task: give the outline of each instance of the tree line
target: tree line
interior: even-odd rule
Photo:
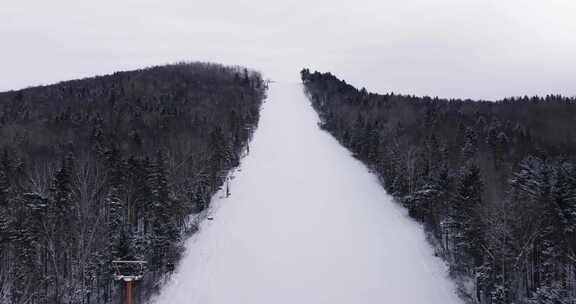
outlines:
[[[510,303],[576,303],[576,127],[576,98],[557,96],[508,98],[494,102],[412,96],[395,94],[373,94],[364,89],[359,90],[329,73],[311,72],[305,68],[301,73],[306,92],[320,117],[320,126],[334,136],[379,177],[382,185],[396,200],[407,208],[410,216],[423,224],[426,232],[437,253],[446,260],[464,298],[473,303],[505,304]]]
[[[190,219],[207,207],[211,197],[222,185],[229,170],[237,165],[259,120],[259,110],[267,88],[259,73],[242,68],[203,63],[180,63],[171,65],[65,82],[53,85],[0,93],[0,302],[17,304],[118,303],[121,298],[122,284],[114,281],[111,260],[147,260],[146,274],[136,287],[138,297],[145,299],[157,289],[159,281],[173,270],[183,249],[183,236],[196,230],[195,222]]]

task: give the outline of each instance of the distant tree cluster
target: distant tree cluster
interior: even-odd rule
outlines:
[[[60,83],[53,85],[0,93],[0,303],[60,304],[69,303],[117,303],[121,298],[122,284],[113,281],[111,261],[116,259],[148,261],[145,280],[138,282],[139,297],[146,298],[156,289],[158,280],[173,269],[181,254],[183,235],[196,229],[189,221],[189,216],[206,208],[212,195],[221,187],[229,170],[238,164],[259,119],[259,110],[267,88],[258,73],[241,68],[201,63],[183,63]]]
[[[576,303],[576,127],[576,99],[557,96],[510,98],[494,102],[444,99],[390,94],[380,95],[357,89],[329,73],[312,72],[305,68],[301,73],[307,94],[321,118],[320,126],[332,134],[378,175],[384,188],[408,209],[410,216],[422,223],[439,254],[447,261],[465,296],[473,303],[505,304],[510,303]]]

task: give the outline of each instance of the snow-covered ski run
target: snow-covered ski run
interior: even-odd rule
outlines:
[[[187,251],[171,280],[153,302],[157,304],[234,304],[238,303],[255,304],[387,303],[402,304],[443,304],[462,303],[456,295],[455,286],[448,278],[446,268],[427,243],[422,228],[408,217],[403,209],[393,202],[371,173],[331,136],[317,128],[318,118],[304,94],[301,84],[272,83],[262,110],[260,123],[251,145],[251,153],[242,162],[241,171],[235,173],[230,198],[214,197],[210,213],[213,221],[204,221],[199,231],[187,241]]]

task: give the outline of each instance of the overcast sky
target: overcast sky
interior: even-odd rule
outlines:
[[[304,67],[332,72],[357,86],[376,91],[447,97],[463,97],[493,99],[508,96],[556,93],[576,96],[576,1],[572,0],[322,0],[124,0],[81,1],[77,0],[2,0],[0,7],[0,91],[76,78],[184,60],[217,62],[243,65],[260,70],[267,77],[281,81],[298,81],[298,70]]]

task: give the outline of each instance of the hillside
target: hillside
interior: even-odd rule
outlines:
[[[383,187],[408,209],[410,215],[423,224],[439,254],[449,262],[453,276],[460,282],[462,292],[477,303],[572,303],[576,297],[576,275],[574,267],[576,247],[576,128],[576,99],[557,96],[513,98],[495,101],[450,100],[392,94],[376,94],[357,89],[329,73],[312,72],[305,68],[301,74],[309,97],[321,118],[320,126],[329,132],[378,175]]]
[[[258,122],[260,106],[265,94],[265,86],[259,74],[243,68],[201,63],[183,63],[65,82],[53,85],[0,93],[0,303],[115,303],[121,299],[121,284],[113,281],[112,259],[141,259],[147,261],[147,274],[137,290],[146,291],[135,296],[146,299],[156,288],[156,282],[173,269],[179,258],[185,233],[195,231],[196,227],[190,216],[206,208],[212,196],[221,186],[229,169],[237,165]]]

